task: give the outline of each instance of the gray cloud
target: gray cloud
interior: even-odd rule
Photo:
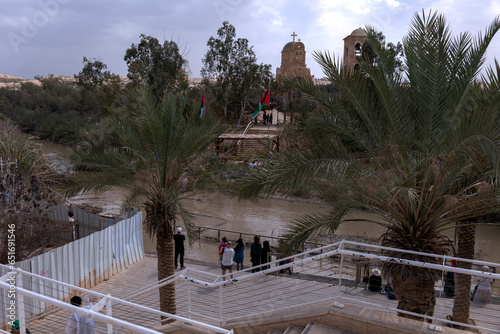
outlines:
[[[407,30],[414,12],[423,10],[411,1],[401,0],[398,7],[391,7],[382,1],[364,0],[366,4],[374,8],[372,12],[354,15],[351,10],[343,10],[342,6],[331,9],[323,7],[324,1],[277,0],[272,3],[262,0],[186,0],[182,1],[166,0],[85,0],[33,0],[29,1],[10,1],[0,13],[0,73],[30,78],[36,75],[60,74],[73,75],[81,70],[83,57],[98,58],[108,65],[109,71],[126,76],[127,69],[123,57],[126,49],[139,41],[139,35],[143,33],[160,39],[172,39],[184,47],[193,77],[199,77],[201,60],[207,49],[206,44],[210,36],[214,36],[224,20],[228,20],[236,28],[237,36],[247,38],[256,51],[259,62],[272,64],[273,70],[280,65],[281,49],[291,39],[290,35],[294,30],[306,45],[307,63],[316,77],[322,77],[320,69],[310,56],[314,50],[329,50],[342,55],[342,39],[354,29],[368,23],[377,25],[392,42],[400,41]],[[453,1],[453,7],[446,1],[423,0],[419,5],[439,10],[447,16],[455,34],[469,29],[475,35],[479,30],[483,31],[494,18],[492,11],[496,3],[492,0],[479,4],[467,0]],[[496,38],[488,55],[491,64],[499,43]]]

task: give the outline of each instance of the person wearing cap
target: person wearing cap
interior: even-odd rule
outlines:
[[[95,325],[94,319],[85,316],[77,313],[72,313],[69,318],[66,327],[64,334],[96,334]],[[82,299],[78,296],[71,297],[70,303],[74,306],[81,307],[82,303]],[[93,306],[92,302],[87,306],[82,307],[82,309],[86,309],[90,310]]]
[[[368,287],[369,290],[375,292],[379,292],[381,291],[382,283],[381,273],[379,269],[376,268],[372,270],[372,274],[369,278]]]
[[[14,334],[20,334],[20,325],[19,320],[15,320],[12,325],[11,328],[11,333]],[[26,327],[26,334],[31,334],[30,332]]]
[[[477,277],[476,280],[477,284],[474,290],[473,298],[473,302],[478,303],[484,303],[484,304],[492,302],[491,286],[494,280],[489,277]],[[490,272],[490,268],[488,266],[484,266],[480,269],[488,274]]]
[[[178,267],[178,259],[180,256],[180,263],[181,269],[184,269],[184,252],[185,254],[184,243],[185,237],[182,233],[181,235],[182,229],[183,228],[179,227],[177,229],[177,233],[173,236],[175,245],[175,257],[174,255],[175,260],[174,264],[176,270]]]

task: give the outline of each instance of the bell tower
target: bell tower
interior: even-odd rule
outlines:
[[[362,56],[362,49],[364,44],[367,40],[367,34],[362,28],[354,29],[351,34],[344,38],[344,56],[343,61],[344,69],[354,72],[357,68],[357,64],[356,57]]]

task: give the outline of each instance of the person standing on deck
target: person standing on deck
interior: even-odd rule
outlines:
[[[237,241],[237,244],[235,248],[234,249],[235,252],[234,259],[233,259],[236,264],[236,271],[243,270],[244,254],[245,245],[244,244],[242,239],[240,237]]]
[[[258,236],[254,236],[254,241],[251,245],[251,249],[250,253],[252,265],[253,267],[258,266],[261,264],[261,260],[262,246],[260,242],[260,238]],[[260,268],[255,268],[257,269],[252,269],[252,272],[256,272],[260,270]]]
[[[227,241],[227,245],[224,249],[223,247],[222,258],[221,263],[222,275],[226,275],[226,270],[229,270],[230,276],[232,280],[233,278],[232,271],[233,265],[233,260],[235,252],[233,250],[231,241]],[[224,279],[225,281],[225,276]]]
[[[173,237],[175,245],[175,257],[174,255],[175,260],[174,265],[175,263],[175,269],[179,268],[178,267],[178,257],[180,257],[180,263],[181,269],[184,269],[184,256],[185,250],[184,246],[185,236],[181,234],[182,230],[181,226],[177,230],[177,235],[176,233]]]

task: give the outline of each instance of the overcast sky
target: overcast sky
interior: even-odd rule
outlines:
[[[382,31],[390,42],[400,41],[407,32],[414,13],[432,9],[445,14],[454,35],[467,31],[476,36],[478,32],[484,33],[485,29],[500,12],[500,0],[306,0],[141,0],[0,0],[0,73],[32,79],[36,75],[73,75],[81,71],[83,57],[99,59],[106,64],[111,72],[126,76],[127,68],[123,56],[132,43],[138,43],[140,34],[176,41],[185,52],[191,73],[189,77],[200,78],[201,60],[207,49],[206,43],[211,36],[215,36],[223,21],[229,21],[236,29],[237,37],[246,38],[254,48],[259,62],[271,64],[273,74],[280,65],[281,51],[284,45],[292,39],[291,35],[294,31],[306,47],[306,62],[313,75],[318,78],[323,77],[320,68],[311,57],[313,51],[329,51],[342,56],[343,39],[355,29],[370,24]],[[494,57],[500,58],[500,32],[494,39],[487,55],[487,62],[492,64]]]

